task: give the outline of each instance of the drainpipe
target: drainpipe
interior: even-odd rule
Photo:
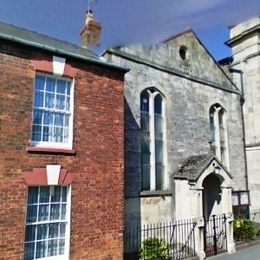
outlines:
[[[243,75],[243,71],[238,69],[233,69],[231,68],[229,69],[231,73],[235,73],[240,74],[240,78],[241,92],[240,96],[241,114],[242,125],[243,139],[244,152],[245,164],[245,174],[246,184],[246,188],[247,192],[249,190],[248,177],[248,172],[247,159],[246,148],[245,131],[244,115],[243,110],[243,106],[245,102],[244,93]]]

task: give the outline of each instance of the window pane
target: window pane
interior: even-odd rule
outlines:
[[[43,129],[43,141],[51,141],[51,127],[47,126],[44,126]]]
[[[218,114],[219,120],[219,127],[222,128],[223,128],[224,124],[224,118],[223,120],[224,116],[224,111],[225,110],[221,109]]]
[[[36,257],[38,258],[45,257],[46,255],[46,241],[41,241],[43,242],[38,242],[37,244],[36,253]]]
[[[210,131],[211,141],[212,143],[215,142],[215,128],[214,123],[213,116],[214,115],[210,116]]]
[[[156,137],[162,138],[163,130],[163,119],[161,115],[160,114],[156,114],[154,115],[155,125],[155,134],[158,136]]]
[[[60,93],[65,94],[66,88],[66,81],[62,80],[57,80],[57,93]]]
[[[64,130],[64,138],[63,142],[66,143],[68,143],[69,137],[69,130],[70,129],[66,128]]]
[[[220,140],[220,144],[221,146],[225,146],[225,132],[223,127],[220,127],[219,130]]]
[[[46,93],[45,102],[45,107],[48,108],[54,108],[54,101],[55,95],[51,93]]]
[[[150,168],[150,154],[144,154],[146,153],[142,154],[142,162],[143,166],[149,166]]]
[[[38,193],[39,187],[29,187],[28,190],[28,202],[26,203],[30,204],[37,203],[38,201]]]
[[[162,99],[161,95],[158,94],[158,96],[157,94],[154,100],[154,110],[155,114],[162,114]]]
[[[54,239],[50,240],[49,239],[48,246],[48,256],[51,256],[58,255],[58,239],[52,240]]]
[[[157,190],[161,190],[163,189],[163,185],[164,181],[163,178],[164,176],[163,171],[164,173],[164,168],[162,164],[156,164],[156,188]]]
[[[63,128],[59,127],[55,127],[54,130],[55,143],[56,142],[63,142]]]
[[[27,213],[26,222],[29,223],[36,222],[37,218],[37,206],[27,206]]]
[[[235,206],[239,205],[238,193],[237,192],[233,192],[235,193],[232,193],[232,205]]]
[[[143,136],[141,145],[142,153],[143,154],[149,154],[150,156],[150,138],[146,136]]]
[[[70,111],[70,97],[67,96],[66,101],[66,109],[64,110],[69,111]]]
[[[240,203],[241,205],[245,205],[249,204],[249,195],[247,191],[243,191],[243,193],[241,190],[240,195]]]
[[[38,221],[41,221],[48,220],[49,209],[49,205],[41,205],[39,206]]]
[[[65,239],[60,239],[59,242],[59,253],[60,255],[64,254],[65,248]]]
[[[69,127],[69,115],[66,115],[65,113],[64,118],[65,116],[65,121],[64,126]]]
[[[55,92],[55,81],[57,81],[53,78],[51,78],[47,77],[46,90],[47,91],[51,92]]]
[[[150,165],[143,165],[142,170],[142,186],[143,190],[150,190]]]
[[[66,205],[63,204],[61,210],[61,218],[63,221],[66,217]]]
[[[49,227],[49,238],[53,238],[58,237],[59,231],[59,224],[57,223],[53,223],[55,224],[50,224]]]
[[[54,188],[53,186],[54,190],[53,194],[51,194],[51,202],[60,202],[61,196],[61,187],[59,186],[54,186]]]
[[[35,141],[40,141],[41,139],[41,126],[35,125],[33,125],[32,130],[32,140]]]
[[[44,113],[44,125],[52,125],[53,123],[53,113],[46,111]]]
[[[148,92],[144,92],[143,94],[142,92],[141,99],[141,111],[144,112],[149,112],[149,94]]]
[[[59,213],[60,209],[60,204],[56,204],[58,205],[51,205],[51,209],[50,218],[51,220],[55,220],[59,219],[60,211]]]
[[[40,203],[45,202],[49,202],[49,186],[44,186],[40,187]]]
[[[47,239],[47,235],[48,225],[46,224],[42,224],[44,225],[38,225],[37,228],[37,240]]]
[[[149,131],[149,112],[141,112],[141,129],[144,131]]]
[[[65,237],[66,224],[65,223],[61,223],[60,226],[60,237]]]
[[[63,95],[56,95],[56,109],[63,110],[65,110],[65,96]]]
[[[67,201],[67,188],[66,187],[62,187],[62,201],[65,202]]]
[[[38,107],[43,107],[43,104],[44,96],[43,92],[40,92],[36,91],[34,97],[34,107],[40,108]]]
[[[42,123],[42,115],[43,115],[42,111],[38,110],[35,109],[33,113],[33,124],[41,125]]]
[[[36,225],[28,225],[27,227],[26,225],[25,236],[25,241],[27,242],[36,240],[35,239],[35,237]]]
[[[34,243],[26,243],[25,246],[24,260],[29,260],[34,259]]]
[[[36,75],[35,85],[35,89],[38,90],[44,90],[45,78],[45,76],[41,75]]]
[[[65,94],[70,95],[71,84],[68,80],[67,83],[67,93]]]
[[[161,140],[155,140],[155,157],[156,163],[162,163],[163,161],[163,141]]]
[[[62,113],[55,113],[55,124],[54,122],[55,126],[63,126],[63,119],[64,117]]]

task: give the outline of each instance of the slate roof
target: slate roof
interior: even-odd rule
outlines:
[[[4,39],[28,46],[38,48],[49,51],[58,55],[68,56],[97,63],[101,65],[113,67],[126,71],[128,70],[119,66],[106,62],[101,58],[97,56],[97,55],[86,48],[83,48],[77,45],[64,41],[49,37],[45,35],[32,31],[1,22],[0,23],[0,39]]]
[[[207,154],[188,157],[183,163],[179,170],[174,174],[174,178],[177,179],[185,179],[193,181],[196,181],[202,173],[214,159],[218,161],[219,164],[224,168],[222,164],[216,159],[215,155],[211,153]]]

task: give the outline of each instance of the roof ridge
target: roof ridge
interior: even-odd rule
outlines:
[[[70,42],[66,40],[60,39],[57,38],[52,36],[48,36],[47,34],[41,33],[38,32],[33,30],[18,26],[0,21],[0,28],[1,30],[1,26],[5,26],[7,30],[11,28],[14,30],[19,31],[23,31],[23,32],[31,34],[31,36],[36,35],[40,37],[47,39],[45,40],[50,40],[62,43],[78,49],[80,50],[84,50],[84,51],[89,53],[93,57],[97,57],[95,58],[99,59],[99,57],[97,54],[90,50],[86,48],[84,48],[79,45],[78,45],[75,43]],[[23,37],[18,37],[21,38]],[[36,40],[35,42],[37,42]],[[10,28],[7,28],[8,27]]]

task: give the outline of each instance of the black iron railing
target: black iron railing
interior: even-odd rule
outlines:
[[[181,259],[193,256],[195,256],[195,241],[194,228],[196,224],[195,220],[191,219],[185,220],[179,220],[171,222],[152,224],[140,226],[130,226],[125,228],[124,235],[124,260],[135,260],[139,259],[144,260],[149,259]]]
[[[204,231],[204,249],[206,256],[216,255],[220,253],[224,252],[227,250],[227,246],[226,225],[226,218],[225,214],[221,215],[213,215],[209,218],[204,218],[205,222]]]

